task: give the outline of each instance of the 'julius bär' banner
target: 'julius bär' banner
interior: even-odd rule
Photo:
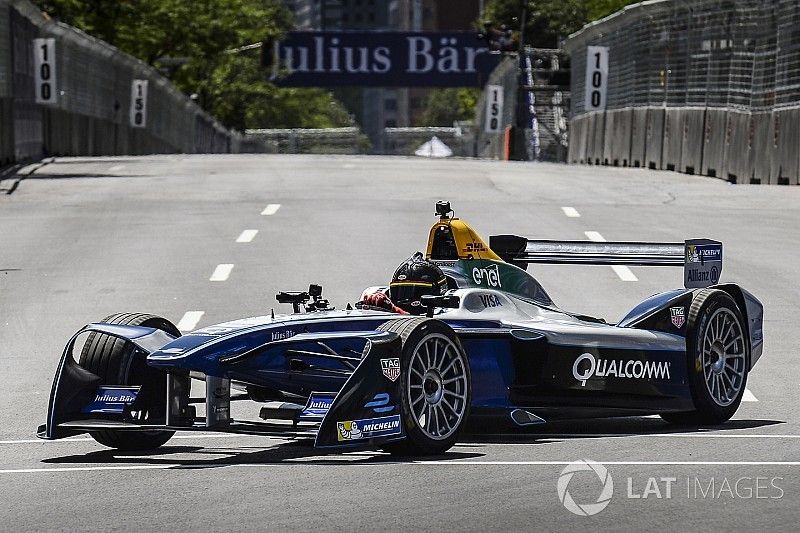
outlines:
[[[482,86],[499,60],[499,56],[490,54],[484,42],[471,32],[373,32],[290,32],[284,40],[264,48],[264,64],[271,69],[273,82],[285,86],[380,86],[391,87],[430,86],[447,87]]]

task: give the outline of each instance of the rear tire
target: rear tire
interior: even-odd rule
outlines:
[[[687,353],[687,370],[692,397],[695,407],[694,411],[663,413],[659,415],[667,422],[678,425],[717,425],[729,420],[737,411],[744,393],[747,379],[750,356],[750,346],[744,319],[733,298],[724,291],[716,289],[703,289],[693,300],[688,314]]]
[[[93,331],[88,336],[81,353],[79,361],[80,366],[100,377],[102,383],[113,385],[138,385],[142,387],[140,394],[145,394],[154,399],[152,408],[149,413],[149,418],[163,418],[166,404],[166,381],[164,373],[148,366],[144,357],[135,357],[136,351],[132,344],[121,339]],[[175,431],[155,431],[102,430],[89,433],[97,442],[106,446],[122,450],[145,450],[157,448],[165,443],[174,435]],[[101,322],[113,324],[150,327],[159,329],[175,336],[180,336],[180,331],[170,322],[156,315],[137,313],[119,313],[104,318]]]
[[[442,454],[454,445],[468,417],[471,398],[471,378],[468,359],[455,332],[446,324],[440,321],[423,317],[413,317],[386,322],[378,330],[397,333],[402,338],[401,365],[401,374],[403,381],[401,404],[401,413],[406,431],[406,440],[385,445],[384,449],[395,455],[413,456]]]

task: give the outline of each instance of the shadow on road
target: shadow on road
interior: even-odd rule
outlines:
[[[256,440],[251,444],[232,446],[195,446],[165,445],[158,449],[139,452],[115,450],[104,450],[45,459],[41,462],[49,464],[97,464],[162,466],[180,469],[257,465],[305,465],[324,466],[393,464],[411,462],[462,460],[482,458],[485,454],[473,451],[462,451],[467,447],[479,447],[483,444],[526,444],[542,446],[566,441],[570,439],[636,437],[665,435],[688,436],[704,433],[712,433],[722,436],[743,430],[786,423],[774,420],[734,420],[722,425],[697,428],[683,428],[669,425],[659,419],[644,417],[640,418],[556,422],[535,432],[501,433],[463,436],[455,449],[438,456],[405,458],[378,451],[362,451],[322,450],[314,448],[312,439],[300,439],[285,443],[260,446]]]
[[[698,426],[679,426],[666,423],[658,417],[626,417],[621,418],[561,421],[550,422],[544,426],[534,427],[527,431],[517,431],[505,433],[483,434],[465,434],[460,440],[460,444],[475,443],[516,443],[525,442],[538,443],[557,442],[572,439],[655,436],[660,435],[695,435],[705,433],[713,433],[721,435],[740,430],[771,426],[787,422],[776,420],[746,419],[732,420],[720,425]]]
[[[483,457],[482,453],[452,451],[436,456],[406,458],[377,451],[368,455],[354,454],[340,450],[322,450],[313,448],[313,441],[306,439],[266,447],[250,445],[229,447],[179,446],[165,445],[158,449],[139,452],[115,450],[106,450],[47,459],[41,462],[49,464],[171,465],[174,469],[209,468],[230,466],[283,464],[292,465],[335,466],[346,465],[350,466],[405,463],[411,461],[473,459]],[[187,453],[205,457],[186,457]]]

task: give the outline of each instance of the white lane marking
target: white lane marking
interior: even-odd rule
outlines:
[[[800,461],[597,461],[604,465],[635,466],[800,466]],[[563,466],[572,464],[572,461],[495,461],[439,460],[430,461],[420,460],[406,462],[387,462],[386,466],[426,465],[431,466]],[[9,474],[26,473],[31,474],[97,471],[154,470],[179,469],[180,465],[175,464],[157,465],[90,466],[84,467],[38,468],[2,469],[0,474]],[[282,467],[288,464],[303,465],[306,461],[289,461],[291,462],[227,464],[226,468],[257,468]]]
[[[290,440],[277,437],[249,434],[222,433],[208,434],[199,433],[201,434],[193,434],[175,435],[169,440],[180,439],[216,439],[221,438],[258,437],[262,439],[281,441],[281,442]],[[68,438],[55,440],[35,439],[0,440],[0,444],[10,445],[19,444],[45,444],[43,445],[82,442],[96,442],[92,437],[72,437]]]
[[[280,209],[281,205],[282,204],[268,204],[265,208],[261,213],[261,215],[273,215]]]
[[[183,332],[188,332],[194,330],[197,324],[204,314],[204,311],[187,311],[180,320],[177,325],[177,329]]]
[[[800,466],[800,461],[604,461],[596,461],[604,465],[642,466]],[[442,460],[432,461],[417,460],[404,464],[427,465],[466,465],[470,466],[487,465],[521,465],[544,466],[561,466],[573,463],[570,461],[472,461],[460,460],[446,461]],[[261,466],[259,465],[249,464],[239,466]]]
[[[217,266],[209,279],[209,281],[215,282],[220,281],[226,281],[235,265],[233,264],[219,264]]]
[[[629,281],[635,282],[639,280],[635,275],[627,266],[621,265],[612,265],[611,267],[618,276],[622,281]]]
[[[109,172],[116,172],[120,171],[124,169],[125,165],[119,164],[120,165],[115,165],[109,168]]]
[[[623,265],[612,265],[611,268],[618,276],[623,281],[634,282],[639,280],[628,267]],[[588,239],[594,242],[607,242],[605,238],[598,232],[594,231],[586,231],[585,234]]]
[[[527,434],[524,435],[532,439],[556,438],[576,440],[604,438],[708,438],[755,439],[800,439],[800,434],[706,434],[702,433],[692,434],[679,433],[669,434],[633,434],[595,433],[579,434],[573,433]],[[502,446],[537,446],[541,443],[531,442],[494,443],[488,442],[486,443],[460,443],[455,445],[461,447]]]
[[[573,207],[561,207],[562,210],[567,217],[573,218],[577,218],[581,216],[579,212]]]
[[[644,434],[589,433],[585,434],[569,433],[542,433],[540,434],[526,434],[530,439],[553,438],[568,438],[574,440],[604,438],[721,438],[744,439],[800,439],[800,434],[732,434],[704,433]],[[276,441],[285,441],[290,440],[281,438],[248,434],[220,433],[216,434],[196,434],[174,435],[171,440],[180,439],[208,439],[239,438],[243,437],[264,439]],[[43,445],[73,443],[78,442],[96,442],[90,437],[73,437],[64,439],[52,440],[34,439],[0,440],[0,445],[43,444]],[[457,447],[512,446],[540,446],[540,443],[532,442],[518,442],[496,443],[487,442],[473,443],[464,442],[456,444]],[[372,454],[372,452],[353,452],[353,454]]]
[[[25,473],[53,473],[64,472],[87,471],[131,470],[154,470],[172,468],[178,466],[177,464],[174,465],[136,465],[114,466],[73,467],[53,468],[39,468],[17,469],[4,469],[0,470],[0,474]]]
[[[247,229],[242,232],[236,240],[237,243],[247,243],[251,242],[258,233],[258,229]]]
[[[749,389],[745,389],[741,402],[758,402],[758,400],[754,395]]]

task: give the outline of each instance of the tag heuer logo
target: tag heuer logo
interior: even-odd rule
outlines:
[[[395,382],[400,375],[400,358],[391,358],[389,359],[381,359],[380,361],[383,375],[391,381]]]
[[[671,307],[670,310],[671,317],[671,321],[674,326],[679,329],[682,327],[685,322],[685,307]]]

